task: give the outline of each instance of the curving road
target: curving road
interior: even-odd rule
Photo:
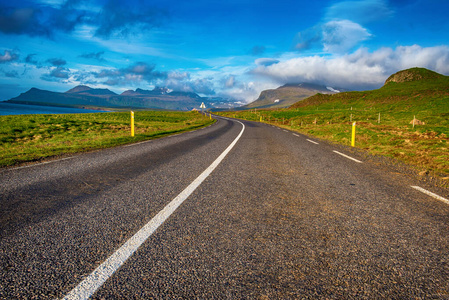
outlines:
[[[219,118],[216,124],[201,130],[133,145],[79,155],[39,165],[0,171],[0,299],[64,298],[71,299],[173,298],[266,299],[306,298],[365,299],[380,298],[399,299],[420,298],[449,299],[449,207],[447,190],[435,190],[394,172],[376,161],[343,148],[264,124]],[[132,237],[142,229],[146,232],[137,245]],[[160,220],[160,213],[168,207],[173,211]],[[116,260],[116,254],[129,251],[128,255]],[[137,250],[122,249],[126,245],[134,245]],[[426,194],[431,189],[440,196]],[[175,206],[172,201],[182,198]]]

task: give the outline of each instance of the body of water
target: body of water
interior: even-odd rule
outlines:
[[[86,109],[72,108],[61,107],[45,106],[32,105],[14,104],[10,103],[0,102],[0,115],[13,115],[36,114],[60,114],[83,113],[92,113],[105,112],[103,111]]]

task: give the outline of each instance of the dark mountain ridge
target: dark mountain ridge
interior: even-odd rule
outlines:
[[[195,108],[199,108],[203,101],[207,108],[213,108],[217,106],[218,101],[214,98],[201,97],[195,93],[189,92],[172,91],[166,88],[156,88],[153,90],[144,90],[139,88],[134,91],[130,90],[126,91],[119,95],[107,89],[94,89],[84,85],[79,85],[63,93],[32,88],[26,92],[18,96],[7,101],[11,103],[58,106],[75,107],[81,107],[122,108],[151,109],[174,110],[191,110]],[[220,107],[232,107],[234,102],[231,100],[220,102]]]
[[[113,96],[117,96],[117,94],[113,92],[108,89],[94,89],[84,85],[80,85],[76,87],[69,90],[64,93],[69,94],[75,94],[93,96],[104,97]]]

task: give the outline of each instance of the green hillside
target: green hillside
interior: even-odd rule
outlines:
[[[445,76],[423,68],[413,68],[396,73],[389,77],[383,87],[377,90],[358,92],[347,92],[329,95],[322,94],[318,94],[296,103],[290,107],[290,109],[303,108],[312,106],[322,108],[334,108],[335,106],[350,105],[354,108],[369,109],[378,108],[385,111],[394,110],[399,110],[413,112],[420,112],[424,109],[429,110],[439,111],[441,105],[446,106],[449,104],[443,99],[449,95],[449,76]]]
[[[449,186],[449,77],[421,68],[414,68],[401,71],[389,77],[382,88],[376,90],[359,92],[347,92],[329,95],[318,94],[298,102],[287,109],[272,111],[257,111],[256,115],[252,111],[227,113],[231,116],[259,121],[261,117],[265,121],[313,136],[349,146],[351,142],[351,123],[356,121],[356,147],[366,150],[373,154],[389,156],[413,166],[422,175],[429,174],[443,181],[443,185]]]

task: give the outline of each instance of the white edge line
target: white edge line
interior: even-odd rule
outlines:
[[[34,167],[47,164],[58,162],[66,160],[72,159],[75,157],[73,156],[69,157],[63,158],[60,159],[47,161],[45,162],[37,163],[29,165],[14,168],[8,169],[4,169],[8,171],[12,170],[16,170],[28,168]]]
[[[418,186],[410,186],[413,188],[434,198],[443,202],[447,204],[449,204],[449,200],[445,198],[431,192]]]
[[[362,161],[356,159],[344,154],[334,150],[333,152],[338,154],[342,156],[352,160],[359,163],[362,163]]]
[[[319,143],[316,142],[309,139],[306,139],[307,141],[318,145]]]
[[[301,137],[297,134],[295,134],[293,133],[294,136],[299,137]]]
[[[195,190],[212,172],[221,162],[232,149],[243,134],[245,127],[242,122],[237,121],[243,126],[241,132],[235,139],[217,159],[186,188],[145,225],[133,236],[127,241],[99,266],[62,299],[87,299],[92,296],[115,271],[149,238],[156,230]]]
[[[136,142],[138,143],[132,143],[127,145],[121,146],[124,147],[130,147],[146,143],[154,141],[155,140],[145,140],[147,141]]]

